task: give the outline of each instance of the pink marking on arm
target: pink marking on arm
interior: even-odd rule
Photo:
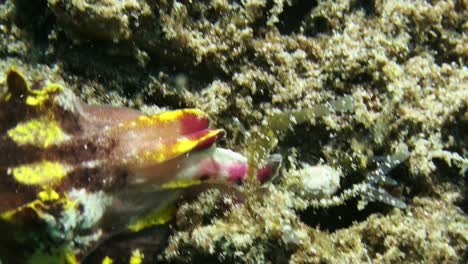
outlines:
[[[273,175],[273,169],[271,164],[267,164],[266,166],[257,170],[257,179],[262,183],[270,179]]]
[[[233,182],[237,182],[239,183],[244,181],[247,174],[248,168],[247,164],[243,163],[236,163],[232,165],[227,169],[228,171],[228,181]]]
[[[200,168],[198,177],[206,177],[209,179],[222,179],[226,180],[230,182],[243,182],[247,174],[248,168],[247,164],[243,163],[237,163],[231,164],[227,166],[225,164],[221,164],[217,162],[213,159],[207,159],[200,164],[199,167]]]

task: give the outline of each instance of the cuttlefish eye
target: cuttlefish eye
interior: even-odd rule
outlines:
[[[45,85],[45,81],[43,80],[38,80],[34,82],[31,85],[30,90],[33,91],[41,91],[39,90],[43,89],[44,85]]]

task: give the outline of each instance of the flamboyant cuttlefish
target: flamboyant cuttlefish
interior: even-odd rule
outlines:
[[[107,236],[123,229],[137,231],[166,221],[171,217],[170,206],[181,194],[188,187],[206,180],[220,182],[241,182],[246,178],[249,168],[247,159],[239,153],[214,146],[215,141],[224,135],[223,129],[209,129],[207,116],[201,110],[189,109],[171,111],[149,116],[133,109],[104,106],[91,106],[84,103],[69,90],[58,84],[39,82],[29,84],[17,70],[11,69],[7,72],[6,89],[0,99],[0,230],[3,234],[0,239],[0,260],[4,263],[34,262],[45,256],[60,263],[77,263],[87,250]],[[256,171],[257,178],[262,182],[272,175],[280,160],[275,158]],[[138,262],[137,251],[135,257]]]

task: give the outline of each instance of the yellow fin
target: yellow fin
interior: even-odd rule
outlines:
[[[153,226],[163,225],[170,221],[174,216],[176,212],[176,205],[171,204],[161,209],[160,208],[150,212],[150,213],[134,221],[127,226],[130,231],[136,232],[140,231],[145,228]]]
[[[23,184],[30,185],[44,185],[49,183],[58,181],[67,175],[71,171],[70,167],[61,163],[57,162],[44,161],[42,162],[34,163],[32,164],[22,165],[9,169],[16,181]]]
[[[141,264],[144,258],[144,254],[138,249],[132,251],[132,254],[129,261],[129,264]]]
[[[111,258],[108,256],[107,256],[102,260],[101,264],[113,264],[113,262],[112,258]]]
[[[178,180],[170,181],[161,185],[161,188],[164,189],[175,189],[191,187],[191,186],[196,185],[203,183],[203,181],[199,179],[184,179],[182,180]]]
[[[70,136],[65,133],[61,128],[58,122],[47,117],[43,116],[38,118],[31,119],[24,122],[18,124],[14,127],[7,131],[8,137],[15,142],[20,145],[24,145],[28,144],[40,147],[46,148],[52,145],[56,145],[61,143],[70,139]]]

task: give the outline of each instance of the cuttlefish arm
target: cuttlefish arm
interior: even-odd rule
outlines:
[[[111,155],[113,160],[125,165],[128,170],[128,184],[143,184],[162,185],[175,180],[214,180],[228,182],[241,182],[245,180],[249,168],[246,157],[231,150],[215,147],[214,143],[226,133],[221,129],[209,129],[209,119],[204,112],[196,109],[184,109],[160,113],[152,116],[142,115],[135,119],[117,125],[109,129],[108,134],[118,142]],[[269,174],[273,173],[274,166],[267,165],[258,172],[257,178],[261,181],[265,181]]]
[[[205,113],[196,109],[181,109],[162,113],[150,116],[144,115],[114,125],[104,129],[102,137],[112,138],[116,143],[107,160],[108,167],[123,167],[126,171],[126,186],[113,193],[113,202],[108,207],[101,222],[101,227],[111,231],[118,232],[129,230],[138,231],[144,228],[164,223],[170,220],[175,211],[168,212],[178,199],[183,196],[189,196],[198,192],[206,187],[217,187],[227,191],[228,183],[240,183],[246,180],[250,169],[257,169],[257,179],[262,183],[274,175],[279,165],[280,160],[276,159],[268,162],[262,168],[249,168],[248,161],[246,157],[236,152],[215,146],[215,142],[225,134],[224,129],[209,129],[209,119]]]

